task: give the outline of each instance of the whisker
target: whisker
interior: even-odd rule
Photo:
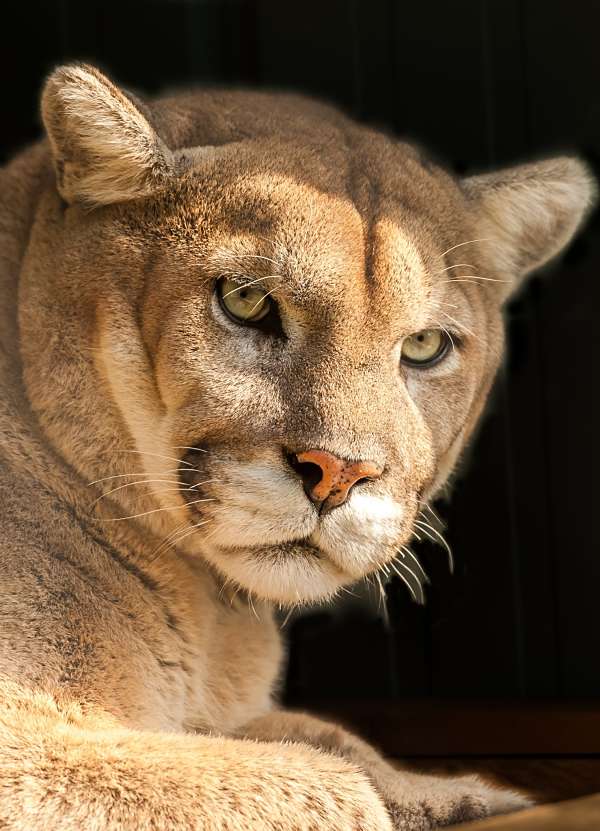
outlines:
[[[449,314],[442,309],[440,309],[441,314],[445,315],[460,331],[461,329],[472,337],[476,340],[480,341],[480,338],[471,330],[466,326],[458,321]]]
[[[273,264],[278,267],[282,264],[278,262],[273,259],[263,255],[259,255],[247,253],[240,253],[232,252],[226,251],[228,252],[220,252],[220,257],[224,256],[227,258],[236,260],[246,258],[257,259],[269,262]]]
[[[441,285],[445,284],[466,283],[476,285],[480,287],[481,283],[474,279],[454,278],[455,279],[439,281]]]
[[[357,598],[358,596],[356,593],[351,591],[348,587],[344,586],[340,586],[337,590],[337,592],[347,594],[351,596],[352,597]]]
[[[394,562],[397,566],[405,569],[414,579],[419,589],[419,594],[424,601],[424,596],[422,582],[415,572],[410,568],[406,562],[402,561],[395,560]]]
[[[475,283],[484,282],[491,282],[508,284],[512,282],[511,280],[505,280],[494,278],[484,277],[476,275],[457,275],[456,277],[452,277],[448,280],[438,281],[442,284],[445,284],[459,282],[471,282]]]
[[[118,486],[102,494],[90,504],[90,508],[97,504],[100,500],[122,489],[137,485],[152,484],[157,483],[176,484],[176,480],[166,479],[147,479],[126,483]],[[167,489],[163,492],[171,491],[189,490],[193,490],[193,487],[185,488],[178,487],[171,489]]]
[[[375,577],[376,577],[379,589],[379,608],[382,609],[384,622],[386,627],[389,627],[390,622],[388,609],[387,606],[387,596],[383,585],[379,573],[376,573]]]
[[[442,520],[432,507],[431,508],[430,504],[423,500],[418,500],[420,505],[427,509],[431,515],[438,523],[443,524]],[[422,511],[421,514],[422,516]]]
[[[207,519],[183,529],[180,526],[177,533],[168,542],[164,549],[166,551],[170,550],[180,543],[188,537],[196,533],[199,528],[209,523],[211,519]],[[168,537],[155,552],[153,557],[156,558],[167,541]]]
[[[458,248],[466,245],[475,243],[479,242],[483,242],[490,241],[490,238],[480,238],[476,239],[470,240],[454,245],[445,251],[440,255],[439,254],[439,259],[441,259],[449,253],[454,250]]]
[[[116,474],[92,481],[86,484],[89,486],[100,483],[105,481],[112,480],[117,478],[134,477],[140,477],[150,475],[146,472],[136,472],[130,473]],[[189,470],[186,468],[176,468],[165,471],[159,472],[159,475],[164,475],[180,471],[184,471]]]
[[[389,563],[396,574],[404,583],[407,587],[414,601],[420,605],[422,605],[423,601],[420,601],[411,584],[409,580],[404,576],[398,568],[395,562]]]
[[[451,574],[454,572],[454,558],[450,546],[441,533],[435,528],[423,519],[421,520],[415,520],[415,524],[418,524],[422,531],[427,534],[424,525],[430,533],[428,533],[429,538],[432,539],[431,534],[435,536],[435,541],[439,541],[446,551],[448,555],[449,566],[449,570]],[[435,518],[439,521],[439,519],[432,509],[427,506]]]
[[[293,604],[290,608],[284,620],[281,625],[280,629],[283,629],[287,624],[294,611],[296,610],[297,606],[296,604]]]
[[[162,511],[180,510],[188,506],[202,502],[211,502],[216,500],[209,498],[202,498],[204,499],[195,500],[191,502],[187,502],[184,506],[180,506],[162,507],[143,512],[133,515],[115,518],[102,518],[101,521],[108,522],[113,522],[134,519],[151,514]]]
[[[235,288],[222,295],[222,300],[229,296],[243,289],[260,282],[269,279],[283,279],[278,275],[266,275],[268,276],[261,277],[248,282],[244,282]]]
[[[166,536],[156,549],[152,552],[151,557],[152,562],[156,558],[163,547],[173,538],[179,533],[184,531],[188,529],[189,523],[187,519],[181,523],[173,530]]]
[[[444,332],[450,341],[452,348],[453,352],[454,351],[456,350],[456,346],[453,338],[449,330],[438,322],[437,325],[440,330]]]
[[[253,307],[248,314],[249,314],[249,317],[259,305],[276,290],[272,289],[261,297]]]
[[[176,457],[167,456],[151,452],[135,450],[124,449],[120,449],[113,452],[132,453],[142,455],[150,456],[176,462],[179,464],[185,464],[190,467],[194,467],[190,463]]]
[[[252,597],[252,593],[251,592],[247,592],[248,605],[249,605],[252,610],[253,614],[260,623],[260,618],[255,609]]]
[[[476,268],[472,265],[467,263],[460,263],[448,266],[434,273],[430,276],[436,276],[445,272],[449,270],[461,267]]]
[[[427,584],[431,583],[429,577],[418,558],[416,556],[409,548],[405,546],[401,546],[400,553],[404,556],[409,556],[415,564],[420,575],[421,581]]]

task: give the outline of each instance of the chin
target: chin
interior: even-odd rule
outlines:
[[[256,598],[285,606],[305,605],[331,599],[345,586],[357,581],[357,576],[345,572],[308,541],[296,541],[253,548],[231,548],[225,549],[212,545],[203,546],[202,555],[226,580],[249,592]]]

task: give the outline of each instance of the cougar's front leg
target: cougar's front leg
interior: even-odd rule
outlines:
[[[303,713],[275,711],[249,723],[242,731],[245,736],[262,741],[290,741],[304,743],[338,755],[361,767],[371,780],[384,801],[397,831],[421,831],[527,807],[531,803],[522,795],[506,790],[491,787],[473,775],[449,778],[418,774],[398,769],[389,764],[375,749],[343,728]]]
[[[114,719],[102,714],[83,714],[78,704],[26,692],[12,696],[10,686],[0,684],[0,828],[8,831],[179,831],[392,831],[391,822],[381,799],[362,770],[346,760],[305,745],[289,745],[194,735],[157,733],[127,729],[114,725]]]

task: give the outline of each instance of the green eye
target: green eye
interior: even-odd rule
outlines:
[[[402,345],[402,361],[409,366],[420,367],[430,366],[441,360],[447,352],[451,342],[449,337],[444,331],[436,329],[427,329],[416,333],[406,338]]]
[[[263,289],[249,284],[242,284],[227,278],[222,278],[217,285],[217,293],[221,306],[229,316],[237,322],[244,323],[251,323],[259,321],[267,316],[271,308],[271,301]]]

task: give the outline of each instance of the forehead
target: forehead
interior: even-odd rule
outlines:
[[[426,291],[439,251],[434,225],[429,216],[390,194],[382,194],[365,182],[357,198],[345,193],[333,193],[285,175],[256,174],[243,177],[230,188],[226,200],[220,204],[224,222],[215,223],[215,232],[208,246],[208,266],[215,276],[226,274],[242,278],[246,275],[268,279],[272,275],[282,278],[288,293],[309,298],[326,288],[330,299],[340,292],[387,296],[390,300],[399,301]]]

